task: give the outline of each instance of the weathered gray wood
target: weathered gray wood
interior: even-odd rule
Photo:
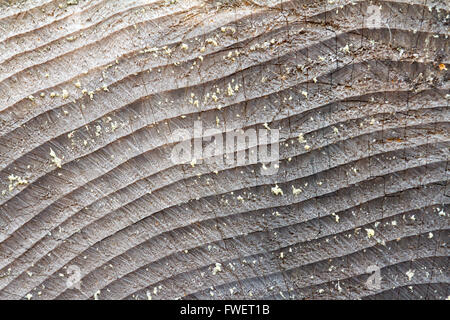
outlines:
[[[4,1],[0,1],[0,299],[235,299],[239,298],[300,299],[444,299],[449,296],[448,241],[449,70],[448,5],[445,1],[396,0],[375,2],[334,0],[282,1],[205,1],[201,0],[69,1],[60,7],[56,1]],[[193,130],[194,121],[201,121],[204,129],[217,128],[222,134],[237,129],[280,129],[278,173],[263,175],[262,164],[209,165],[194,161],[180,166],[170,161],[177,129]],[[381,282],[379,289],[365,284],[373,268],[380,268]],[[380,19],[369,23],[373,5],[380,9]],[[68,280],[76,280],[80,270],[81,286],[70,289]]]

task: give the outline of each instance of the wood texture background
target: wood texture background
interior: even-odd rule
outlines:
[[[0,1],[0,299],[232,299],[236,298],[255,299],[444,299],[449,296],[448,243],[449,70],[449,2],[424,0],[358,1],[329,0],[279,1],[96,0],[60,1],[50,0],[4,1]],[[280,128],[280,166],[277,175],[260,175],[261,164],[242,166],[173,165],[170,161],[174,130],[192,127],[195,120],[201,120],[205,128],[218,128],[223,132],[241,128]],[[382,26],[366,28],[367,9],[371,3],[381,7]],[[371,264],[381,268],[381,287],[373,290],[365,286]],[[81,290],[66,286],[76,267],[81,271]],[[283,195],[272,194],[275,184],[283,190]],[[297,139],[301,133],[310,149]],[[294,196],[292,186],[303,191]]]

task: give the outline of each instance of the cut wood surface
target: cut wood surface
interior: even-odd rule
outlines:
[[[0,0],[0,299],[422,299],[449,299],[449,212],[448,162],[450,141],[449,38],[450,10],[447,0],[391,0],[387,1],[335,0],[218,0],[28,0],[14,1]],[[192,131],[196,122],[226,138],[227,133],[253,129],[279,133],[279,161],[273,174],[266,173],[266,163],[208,163],[199,157],[182,164],[171,161],[173,151],[180,141],[177,131]],[[196,142],[186,134],[180,140]],[[238,152],[225,155],[234,159]],[[258,139],[257,148],[266,145]]]

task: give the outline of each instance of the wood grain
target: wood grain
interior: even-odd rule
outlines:
[[[0,6],[0,299],[440,299],[449,297],[448,247],[449,223],[448,212],[449,100],[449,9],[447,1],[410,0],[372,1],[323,0],[255,1],[155,0],[1,1]],[[279,169],[275,175],[262,175],[261,163],[242,165],[173,164],[170,160],[178,129],[192,130],[195,120],[224,134],[237,129],[280,129]],[[374,289],[366,286],[369,265],[381,268],[381,287]],[[81,288],[70,288],[67,284],[73,265],[81,271]],[[371,4],[380,8],[381,20],[377,26],[367,24]],[[275,184],[284,192],[281,196],[271,192]]]

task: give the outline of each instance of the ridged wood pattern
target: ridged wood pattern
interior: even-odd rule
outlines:
[[[448,243],[449,220],[448,216],[449,99],[449,9],[447,1],[413,0],[367,1],[328,0],[252,1],[151,0],[5,1],[0,1],[0,299],[445,299],[449,296]],[[223,131],[267,127],[280,130],[279,171],[273,175],[261,175],[261,164],[212,166],[171,163],[170,158],[176,128],[191,129],[195,120],[201,120],[204,127]],[[376,290],[365,285],[370,264],[381,268],[381,287]],[[366,26],[369,5],[380,7],[382,22],[378,27]],[[70,265],[81,269],[81,289],[67,287]],[[271,192],[275,184],[284,192],[281,196]],[[301,134],[309,147],[298,140]]]

